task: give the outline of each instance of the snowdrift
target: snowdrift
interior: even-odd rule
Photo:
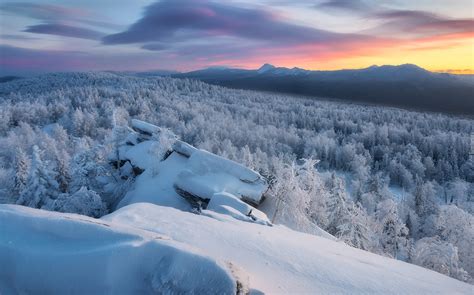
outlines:
[[[201,294],[236,294],[237,283],[226,265],[200,253],[191,247],[172,240],[166,236],[114,223],[94,219],[79,215],[51,212],[13,205],[0,205],[0,294],[145,294],[149,293],[172,294],[190,293]]]
[[[98,220],[79,215],[45,211],[13,205],[0,205],[0,294],[30,293],[47,294],[232,294],[250,293],[255,294],[309,294],[472,294],[473,286],[423,268],[356,249],[343,244],[320,237],[293,231],[283,226],[265,226],[255,223],[243,222],[230,216],[207,210],[201,215],[147,203],[140,203],[123,207],[117,211]]]
[[[177,241],[196,247],[217,260],[228,261],[244,270],[248,277],[251,290],[264,292],[270,294],[328,294],[472,294],[473,286],[420,267],[353,248],[339,242],[316,236],[293,231],[283,226],[278,225],[270,227],[248,222],[242,222],[231,217],[210,211],[204,216],[164,207],[144,203],[129,205],[101,219],[114,224],[122,224],[168,236]]]

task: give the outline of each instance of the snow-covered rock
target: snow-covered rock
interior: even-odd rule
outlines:
[[[80,215],[51,212],[13,205],[0,205],[0,294],[147,294],[151,293],[166,294],[236,294],[237,282],[233,275],[234,267],[230,270],[227,265],[201,253],[191,246],[175,241],[164,235],[129,227],[125,225],[86,217]]]
[[[190,157],[197,149],[189,144],[179,140],[177,140],[173,145],[173,151],[177,152],[183,155],[183,156]]]
[[[145,171],[137,177],[133,188],[118,205],[119,208],[129,204],[140,202],[150,202],[158,205],[169,206],[183,210],[189,210],[190,205],[183,201],[183,197],[190,200],[192,204],[207,204],[215,193],[229,193],[241,200],[256,206],[260,204],[268,187],[266,180],[258,173],[239,164],[203,150],[198,149],[184,142],[177,140],[175,135],[156,126],[139,120],[132,120],[132,134],[128,136],[124,144],[119,147],[118,160],[123,165],[128,162],[134,167],[138,167],[140,172]]]
[[[264,193],[268,187],[265,180],[256,172],[234,162],[202,150],[198,150],[193,152],[187,161],[185,169],[179,174],[175,183],[178,187],[199,197],[209,201],[214,194],[225,191],[255,205],[259,204]]]
[[[271,223],[265,213],[264,213],[242,201],[240,199],[229,193],[222,192],[214,194],[207,205],[206,210],[208,210],[223,214],[229,215],[235,218],[240,220],[254,222],[266,225],[271,225]]]
[[[131,122],[131,126],[133,130],[142,134],[143,135],[148,136],[159,135],[157,134],[163,133],[167,134],[171,137],[176,137],[172,132],[165,128],[162,128],[147,122],[142,121],[137,119],[132,119]]]
[[[247,276],[251,293],[259,291],[268,294],[472,294],[473,286],[432,271],[413,265],[350,247],[343,243],[317,236],[294,231],[280,225],[269,227],[247,222],[242,222],[231,217],[207,210],[205,216],[150,204],[141,203],[124,207],[101,219],[114,224],[122,224],[168,236],[175,240],[195,247],[219,261],[229,261],[235,266],[244,271]]]

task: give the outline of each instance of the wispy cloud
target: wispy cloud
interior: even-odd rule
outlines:
[[[10,13],[24,16],[32,18],[41,20],[52,21],[66,19],[73,17],[85,16],[89,13],[81,9],[74,8],[70,8],[62,6],[43,4],[24,2],[7,2],[0,5],[0,10]]]
[[[27,36],[16,34],[0,34],[0,39],[7,40],[20,40],[24,41],[33,40],[39,40],[38,38],[34,37]]]
[[[61,24],[41,24],[39,25],[35,25],[27,27],[24,31],[25,32],[54,35],[85,39],[98,40],[106,34],[97,31],[79,27],[72,26]]]
[[[9,14],[26,17],[37,20],[40,20],[48,24],[58,24],[69,25],[73,23],[79,24],[92,27],[110,29],[117,29],[121,27],[115,24],[102,20],[97,20],[98,16],[92,11],[84,9],[55,5],[26,2],[8,2],[0,4],[0,11]],[[43,26],[42,24],[37,26],[39,27]]]
[[[379,35],[389,35],[394,37],[409,38],[426,37],[430,35],[439,35],[455,33],[470,32],[474,31],[474,18],[461,19],[451,18],[443,15],[425,11],[387,8],[382,4],[373,1],[355,0],[351,1],[343,0],[328,0],[316,5],[317,9],[342,11],[347,13],[359,15],[362,18],[374,20],[380,23],[369,30],[363,31],[364,34]]]
[[[470,32],[474,32],[474,19],[454,19],[432,13],[421,11],[399,10],[384,10],[373,13],[371,17],[381,20],[382,24],[372,30],[374,32],[397,34],[408,37],[413,36],[420,37],[424,37],[432,35],[437,35],[457,33]]]
[[[315,8],[325,10],[339,10],[350,11],[354,12],[355,11],[366,12],[372,10],[371,6],[362,1],[356,0],[329,0],[315,5]]]

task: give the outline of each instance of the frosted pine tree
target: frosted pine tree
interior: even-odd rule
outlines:
[[[341,223],[342,219],[349,215],[348,200],[347,202],[348,197],[346,192],[344,186],[343,180],[339,178],[333,173],[327,183],[327,186],[329,190],[329,194],[326,207],[327,211],[328,221],[328,225],[326,230],[330,233],[334,235],[338,232],[338,228]]]
[[[41,159],[41,152],[38,146],[33,146],[33,156],[31,166],[29,171],[27,183],[16,204],[37,208],[48,208],[53,200],[57,197],[58,191],[58,184],[56,180],[53,171],[49,169],[48,164]]]
[[[70,180],[71,182],[71,177],[69,171],[69,155],[64,151],[58,151],[56,150],[54,154],[56,167],[55,166],[56,175],[56,179],[58,183],[59,187],[59,192],[64,193],[68,191]]]
[[[16,149],[15,162],[15,170],[12,196],[14,200],[18,200],[19,196],[26,186],[28,178],[28,173],[30,162],[25,152],[20,148]]]
[[[359,204],[355,204],[351,202],[348,206],[347,213],[341,216],[340,225],[337,226],[337,231],[336,236],[343,241],[349,245],[360,249],[367,250],[373,250],[373,233],[369,227],[370,221],[363,208]]]
[[[79,190],[84,186],[88,188],[93,190],[100,191],[102,185],[98,182],[98,177],[104,174],[103,167],[101,164],[103,160],[98,155],[97,150],[100,148],[91,149],[88,147],[83,147],[72,159],[70,162],[70,172],[72,176],[72,179],[70,183],[69,192],[73,193]]]
[[[407,248],[408,242],[407,238],[408,234],[408,229],[401,221],[398,213],[397,206],[393,200],[390,199],[378,204],[376,215],[377,220],[380,226],[379,231],[381,247],[384,253],[396,258],[400,258],[403,260],[407,258]]]
[[[434,234],[434,217],[438,214],[439,210],[439,206],[436,200],[436,192],[435,187],[433,182],[425,182],[427,183],[420,184],[416,186],[414,194],[415,208],[414,208],[416,213],[420,218],[421,221],[418,234],[418,237],[432,236]]]
[[[78,191],[71,195],[65,194],[61,194],[58,198],[54,203],[54,210],[57,211],[69,213],[75,213],[89,216],[93,217],[98,218],[106,214],[107,212],[106,206],[99,195],[95,191],[87,189],[86,187],[81,187]]]

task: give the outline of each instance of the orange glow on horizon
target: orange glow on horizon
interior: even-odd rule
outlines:
[[[266,62],[283,67],[298,67],[310,70],[333,70],[366,68],[373,65],[386,65],[415,64],[429,71],[458,74],[474,74],[474,31],[460,34],[446,34],[410,40],[390,39],[381,39],[373,40],[368,43],[356,42],[339,47],[329,48],[318,46],[309,45],[295,47],[290,50],[283,50],[264,48],[255,56],[250,58],[243,64],[241,60],[223,59],[217,65],[233,66],[250,69],[256,69]]]

